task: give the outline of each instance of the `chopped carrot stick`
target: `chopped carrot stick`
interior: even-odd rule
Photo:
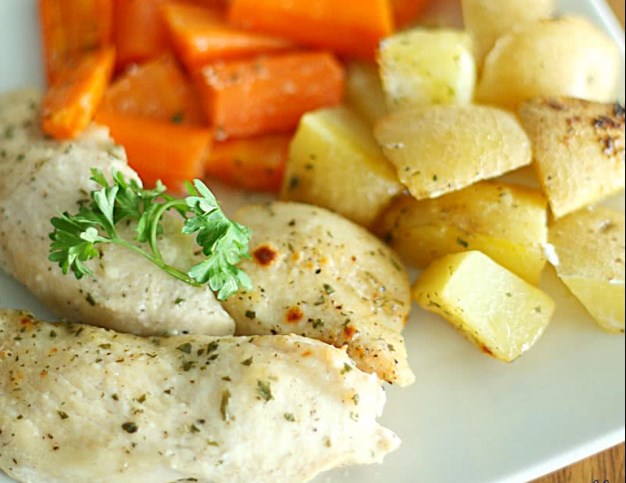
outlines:
[[[121,114],[133,116],[150,118],[155,120],[185,124],[206,124],[205,117],[197,97],[194,86],[181,70],[174,59],[169,54],[154,60],[129,69],[114,81],[107,90],[100,106],[100,110],[111,111]]]
[[[112,0],[39,0],[39,13],[42,32],[46,77],[49,86],[59,80],[69,68],[73,67],[80,57],[85,53],[108,45],[111,41],[112,11]]]
[[[99,111],[95,118],[96,122],[108,126],[112,137],[125,148],[130,166],[135,169],[146,186],[153,187],[159,178],[170,190],[176,191],[181,189],[184,181],[201,177],[205,158],[210,147],[212,136],[210,129],[186,125],[180,125],[143,118],[122,115],[109,111]]]
[[[394,20],[396,27],[404,27],[413,23],[424,10],[430,0],[391,0]]]
[[[114,23],[113,36],[117,52],[117,63],[118,69],[124,67],[133,62],[142,62],[162,54],[168,49],[167,35],[158,13],[159,6],[164,4],[166,0],[114,0]]]
[[[343,95],[344,71],[339,62],[328,52],[299,52],[290,54],[262,57],[252,60],[224,62],[206,66],[200,72],[198,85],[205,104],[208,119],[215,129],[218,141],[230,137],[245,137],[254,135],[289,131],[294,128],[303,114],[310,110],[340,103]]]
[[[118,59],[117,66],[118,70],[122,69],[132,63],[141,63],[165,53],[170,47],[168,35],[160,11],[161,7],[168,4],[180,4],[222,8],[225,0],[113,0],[113,37],[118,53]]]
[[[91,120],[101,100],[112,73],[115,56],[113,47],[108,47],[95,52],[85,54],[76,67],[71,70],[48,90],[43,101],[42,118],[42,128],[44,132],[56,138],[62,139],[73,138],[85,129]]]
[[[373,59],[379,42],[382,38],[391,34],[393,29],[393,21],[389,0],[347,0],[339,2],[335,0],[232,0],[229,13],[229,20],[235,25],[255,31],[281,36],[309,46],[330,50],[342,54]]]
[[[216,179],[246,190],[276,192],[280,189],[288,155],[289,145],[293,134],[271,134],[250,138],[229,140],[215,143],[205,163],[205,179]]]
[[[209,62],[219,60],[229,60],[294,48],[294,44],[284,39],[248,32],[228,25],[224,13],[220,11],[180,4],[173,3],[162,6],[161,12],[176,50],[181,59],[190,70],[198,68]]]

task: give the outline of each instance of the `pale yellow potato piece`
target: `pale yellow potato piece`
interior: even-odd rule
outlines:
[[[510,0],[506,1],[498,0],[462,0],[461,4],[465,26],[474,41],[474,51],[477,63],[482,66],[484,58],[492,48],[499,37],[530,22],[542,19],[548,19],[553,15],[555,8],[555,0]]]
[[[547,197],[554,216],[558,218],[588,205],[601,201],[623,190],[625,183],[625,167],[624,160],[625,138],[624,108],[618,105],[597,103],[580,100],[562,98],[558,99],[537,99],[523,104],[520,109],[521,122],[532,141],[537,175]]]
[[[346,107],[337,107],[311,112],[303,116],[291,144],[281,195],[282,200],[298,201],[316,205],[332,210],[363,226],[371,225],[391,199],[404,188],[399,182],[393,167],[384,156],[372,135],[371,129],[366,122]]]
[[[379,119],[387,114],[387,108],[380,78],[378,66],[374,62],[356,61],[352,61],[347,64],[345,95],[347,104],[372,125]]]
[[[500,37],[485,59],[481,79],[477,87],[477,98],[479,102],[496,105],[515,110],[521,102],[539,96],[565,96],[604,102],[612,101],[617,91],[621,66],[619,49],[608,35],[601,31],[585,18],[570,16],[530,23],[515,31]]]
[[[466,32],[448,29],[416,29],[395,34],[381,42],[378,58],[383,89],[389,110],[392,111],[430,104],[467,104],[473,100],[476,80],[476,70],[473,56],[471,39]]]
[[[487,182],[480,182],[462,190],[435,199],[418,201],[408,195],[397,197],[383,215],[378,232],[407,263],[423,268],[438,258],[448,254],[469,250],[479,250],[530,283],[537,284],[546,261],[543,248],[547,242],[547,204],[544,197],[537,191],[517,186]]]
[[[529,164],[531,160],[531,148],[529,139],[515,117],[506,111],[486,106],[458,106],[449,105],[425,107],[391,113],[376,124],[375,136],[387,157],[397,169],[398,177],[416,199],[433,198],[466,187],[480,180],[496,177],[504,173]]]
[[[555,268],[559,277],[563,282],[585,307],[601,327],[610,332],[623,333],[625,325],[625,222],[624,213],[602,208],[591,210],[581,210],[557,221],[549,227],[549,239],[555,248],[558,259]]]
[[[535,344],[549,323],[555,306],[553,300],[541,290],[531,285],[499,265],[481,252],[471,251],[448,255],[434,262],[422,274],[412,288],[413,297],[421,307],[440,315],[451,323],[484,352],[506,362],[514,360]]]

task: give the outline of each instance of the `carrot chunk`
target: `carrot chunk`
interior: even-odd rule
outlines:
[[[159,179],[173,191],[181,190],[184,181],[201,177],[205,158],[210,147],[212,137],[210,129],[194,126],[180,125],[149,119],[123,115],[108,111],[99,111],[95,118],[96,122],[108,126],[113,139],[125,148],[130,166],[135,169],[146,186],[153,187]]]
[[[42,31],[46,78],[49,86],[56,83],[79,59],[82,55],[89,51],[104,47],[110,43],[112,27],[112,0],[39,0],[39,17]]]
[[[118,54],[117,69],[122,69],[132,63],[140,63],[159,56],[167,51],[170,47],[168,35],[160,10],[164,5],[173,4],[195,5],[216,8],[224,8],[224,0],[113,0],[113,37]]]
[[[249,32],[234,28],[227,23],[224,13],[214,9],[210,9],[181,4],[172,3],[162,6],[161,11],[177,53],[190,70],[200,67],[209,62],[219,60],[229,60],[290,49],[294,47],[292,42],[279,38]]]
[[[167,51],[168,47],[167,35],[159,14],[159,6],[163,4],[168,0],[114,0],[114,22],[113,37],[117,52],[117,63],[118,69],[124,67],[133,62],[142,62],[158,56]]]
[[[229,140],[215,143],[205,163],[205,176],[208,180],[217,179],[228,184],[244,189],[254,191],[278,192],[281,186],[283,176],[285,169],[292,134],[269,134],[250,138]]]
[[[129,69],[112,83],[105,93],[104,98],[100,106],[100,110],[111,111],[121,114],[181,124],[206,124],[205,117],[197,98],[194,86],[182,71],[171,56],[167,55]]]
[[[393,29],[393,20],[389,0],[355,0],[338,2],[334,0],[232,0],[229,12],[229,19],[235,25],[256,31],[285,37],[308,46],[334,51],[341,54],[373,59],[379,42],[382,38],[391,34]]]
[[[317,108],[339,104],[342,100],[344,80],[344,69],[331,53],[324,52],[299,52],[282,55],[262,57],[252,60],[224,62],[206,66],[200,70],[198,85],[205,104],[207,117],[215,129],[217,140],[224,140],[229,137],[242,137],[288,131],[294,129],[303,113]]]
[[[45,133],[59,139],[73,138],[85,129],[93,117],[100,102],[110,78],[114,64],[115,54],[113,47],[108,47],[95,52],[85,54],[76,67],[68,72],[59,81],[49,88],[43,101],[42,118],[42,128]]]

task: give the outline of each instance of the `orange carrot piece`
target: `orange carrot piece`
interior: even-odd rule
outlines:
[[[117,52],[117,68],[122,68],[133,62],[142,62],[158,56],[167,51],[168,47],[167,34],[159,16],[158,8],[168,0],[114,0],[113,37]]]
[[[193,85],[170,55],[166,55],[154,60],[129,69],[112,83],[107,90],[100,106],[100,110],[111,111],[121,114],[181,124],[207,124]]]
[[[190,70],[201,67],[207,63],[218,60],[229,60],[295,48],[294,44],[284,39],[265,35],[257,34],[234,28],[227,23],[224,13],[220,11],[181,4],[172,3],[162,6],[161,12],[176,50],[181,59]]]
[[[194,126],[180,125],[143,118],[127,116],[109,111],[99,111],[95,118],[96,122],[108,126],[112,137],[125,148],[130,166],[137,171],[145,186],[153,187],[159,179],[172,191],[182,190],[184,180],[191,180],[202,176],[204,161],[212,140],[211,129]]]
[[[101,100],[111,75],[114,64],[115,54],[113,47],[108,47],[98,51],[84,55],[75,68],[70,71],[48,90],[43,101],[42,118],[42,128],[45,133],[59,139],[66,139],[75,137],[84,130],[92,119]]]
[[[224,62],[205,66],[198,77],[198,83],[210,124],[215,128],[218,141],[230,137],[246,137],[255,135],[289,131],[296,126],[302,114],[312,109],[339,104],[343,98],[344,69],[331,53],[324,52],[298,52],[289,54],[263,57],[252,60]]]
[[[232,0],[229,12],[229,19],[235,25],[255,31],[281,36],[309,46],[330,50],[342,54],[370,59],[374,58],[379,41],[393,32],[393,20],[389,0],[347,0],[339,2],[335,0]]]
[[[395,25],[399,28],[407,26],[413,23],[425,9],[430,0],[391,0]]]
[[[160,13],[160,8],[169,3],[202,6],[216,8],[223,8],[224,0],[113,0],[113,37],[118,53],[118,59],[117,66],[118,70],[122,69],[132,63],[140,63],[159,56],[169,50],[170,46],[167,31]]]
[[[278,192],[281,186],[286,164],[292,134],[271,134],[250,138],[229,140],[215,143],[205,164],[205,176],[208,180],[217,179],[228,184],[244,189],[254,191]]]
[[[39,13],[42,32],[46,77],[49,86],[56,83],[78,60],[84,53],[106,46],[111,42],[112,20],[112,0],[39,0]]]

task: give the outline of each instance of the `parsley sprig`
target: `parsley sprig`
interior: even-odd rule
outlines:
[[[120,172],[113,172],[111,185],[100,170],[92,169],[92,180],[102,188],[91,192],[89,202],[81,206],[77,214],[72,215],[65,212],[51,219],[54,229],[50,234],[51,241],[49,260],[58,264],[65,275],[71,270],[78,279],[94,273],[85,262],[100,256],[97,244],[116,244],[140,254],[174,277],[194,286],[206,284],[216,293],[219,300],[224,300],[242,288],[251,288],[251,282],[247,274],[236,266],[241,260],[249,257],[250,229],[226,218],[212,192],[199,180],[187,185],[188,197],[181,199],[167,195],[165,186],[160,182],[151,190],[144,189],[135,179],[126,180]],[[159,235],[162,231],[161,221],[164,213],[171,210],[177,211],[184,219],[182,233],[196,236],[196,241],[206,259],[184,271],[165,262],[158,246]],[[134,240],[130,241],[123,238],[116,228],[124,220],[136,222],[136,235]]]

